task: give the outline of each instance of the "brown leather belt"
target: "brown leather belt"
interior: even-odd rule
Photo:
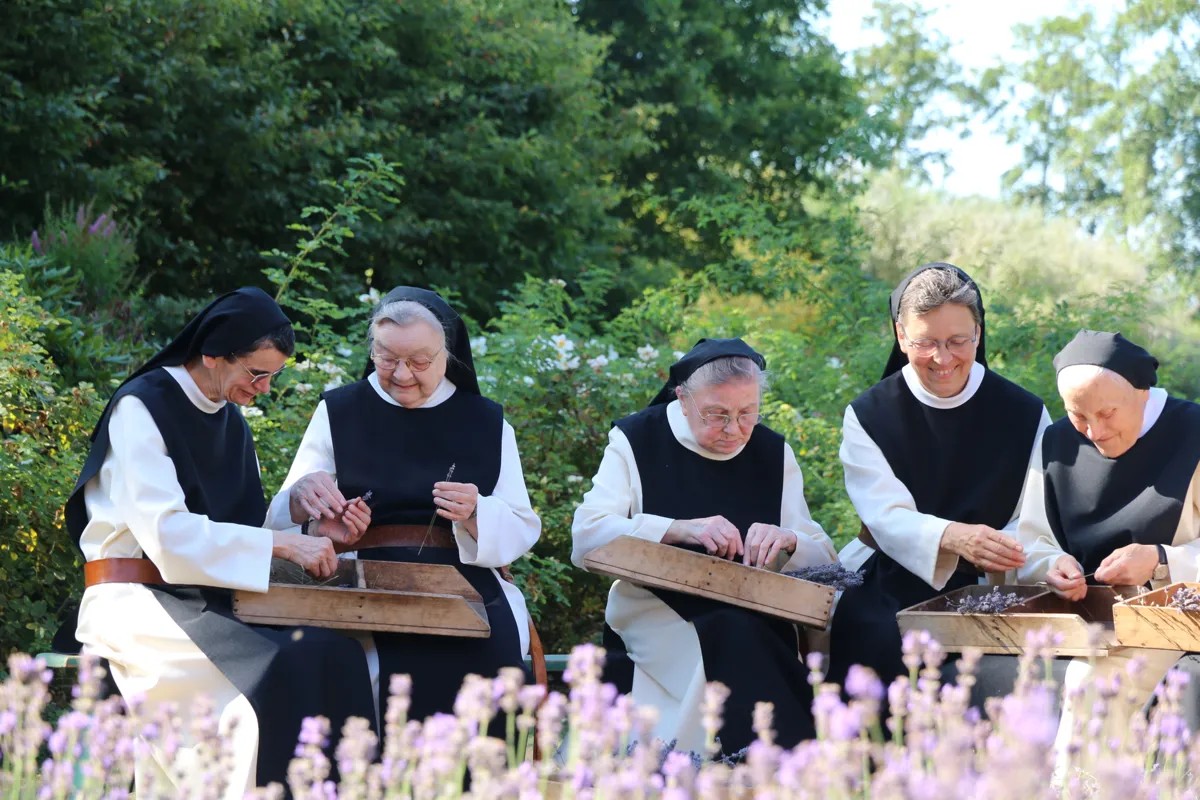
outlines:
[[[369,528],[361,538],[352,545],[334,545],[337,552],[343,552],[380,547],[421,547],[457,549],[457,544],[451,531],[446,528],[436,526],[432,528],[425,525],[380,525]]]
[[[104,583],[125,583],[162,584],[166,583],[154,563],[146,558],[107,558],[85,562],[84,566],[85,588]]]

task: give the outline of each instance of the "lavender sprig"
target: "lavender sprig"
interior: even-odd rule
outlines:
[[[997,614],[1022,601],[1020,597],[1016,592],[1004,593],[997,587],[983,595],[965,597],[957,601],[950,601],[950,606],[960,614]]]
[[[1168,604],[1168,607],[1186,612],[1200,612],[1200,591],[1189,587],[1185,586],[1179,588],[1175,593]]]
[[[780,574],[828,586],[841,590],[862,586],[863,577],[860,573],[847,570],[841,563],[834,563],[818,565],[784,571]]]
[[[438,516],[436,508],[435,511],[431,518],[421,544],[418,550],[418,555],[420,554],[432,531],[433,526],[437,520]],[[457,464],[453,463],[450,466],[444,481],[449,481],[453,475],[456,465]]]

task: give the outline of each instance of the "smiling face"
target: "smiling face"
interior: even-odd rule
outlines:
[[[896,327],[896,334],[901,348],[925,390],[938,397],[953,397],[965,388],[977,353],[979,328],[969,307],[956,303],[946,303],[922,315],[905,313]],[[952,340],[961,341],[975,339],[959,346],[947,345]],[[931,341],[937,343],[931,350],[927,345]]]
[[[389,396],[402,406],[408,408],[419,407],[430,398],[446,374],[447,360],[444,344],[444,331],[420,320],[402,326],[384,320],[375,327],[372,348],[372,355],[398,361],[393,368],[386,368],[376,360],[376,368],[381,386]],[[404,361],[410,359],[432,359],[429,368],[419,371],[413,370]]]
[[[760,390],[758,381],[751,378],[730,380],[720,384],[710,385],[690,392],[680,387],[676,387],[676,394],[691,431],[700,447],[708,451],[725,455],[735,453],[748,442],[753,432],[754,424],[739,423],[737,417],[748,414],[754,415],[756,423],[760,405]],[[713,415],[727,415],[731,419],[723,426],[714,426]]]
[[[270,391],[273,375],[281,369],[289,357],[274,347],[265,347],[242,356],[221,358],[202,356],[199,362],[189,369],[198,386],[214,401],[224,400],[242,406],[251,406],[256,397]]]
[[[1099,452],[1107,458],[1116,458],[1128,451],[1137,441],[1143,424],[1145,408],[1149,393],[1147,389],[1137,389],[1120,375],[1089,365],[1076,365],[1063,369],[1058,376],[1058,385],[1070,423],[1094,444]]]

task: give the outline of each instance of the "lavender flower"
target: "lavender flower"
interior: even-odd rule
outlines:
[[[1200,591],[1187,586],[1181,586],[1175,592],[1168,604],[1168,608],[1172,608],[1186,612],[1200,612]]]
[[[838,561],[830,564],[825,564],[805,567],[793,570],[785,570],[780,574],[824,585],[840,590],[845,590],[863,585],[863,577],[860,573],[847,570]]]
[[[968,595],[956,601],[950,601],[950,606],[961,614],[997,614],[1022,601],[1020,595],[1012,592],[1004,593],[997,587],[982,595]]]

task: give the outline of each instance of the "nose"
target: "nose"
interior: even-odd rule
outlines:
[[[944,363],[948,363],[952,361],[954,357],[945,343],[937,342],[935,351],[932,356],[932,359],[939,364]]]

